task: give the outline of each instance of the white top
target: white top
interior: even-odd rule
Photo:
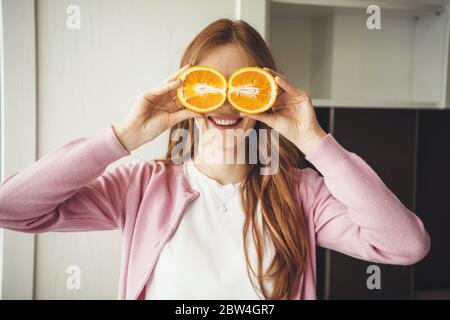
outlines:
[[[187,207],[175,232],[162,249],[160,256],[152,274],[151,283],[146,290],[146,299],[260,299],[249,278],[244,254],[243,239],[244,212],[240,202],[239,183],[223,185],[208,177],[198,170],[192,161],[187,161],[184,165],[184,170],[188,181],[193,189],[199,191],[200,196]],[[256,254],[252,238],[249,245],[252,264],[256,270]],[[269,247],[264,262],[266,268],[273,256],[273,248]],[[223,212],[221,202],[217,198],[226,203],[227,211]]]

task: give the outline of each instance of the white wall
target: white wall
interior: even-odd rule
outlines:
[[[36,155],[36,83],[34,0],[3,0],[0,2],[2,15],[0,32],[1,54],[1,130],[1,175],[3,179],[35,161]],[[0,265],[1,279],[0,296],[5,299],[30,299],[33,295],[34,249],[34,236],[5,230],[1,231]]]
[[[311,21],[304,19],[294,19],[286,17],[273,17],[270,21],[270,28],[269,39],[273,54],[278,64],[279,70],[290,79],[293,83],[307,92],[311,91],[310,83],[311,73]]]

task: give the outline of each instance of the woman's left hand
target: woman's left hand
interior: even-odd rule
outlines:
[[[297,146],[305,155],[309,153],[326,135],[325,131],[321,127],[318,121],[309,95],[290,84],[286,77],[268,68],[263,68],[274,76],[275,80],[279,87],[279,93],[276,101],[272,109],[274,113],[265,113],[252,115],[241,112],[241,116],[246,116],[262,122],[276,130]]]

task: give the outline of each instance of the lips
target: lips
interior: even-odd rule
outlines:
[[[239,118],[217,117],[208,117],[209,122],[215,127],[221,129],[230,129],[234,128],[239,124],[242,119],[243,118]]]

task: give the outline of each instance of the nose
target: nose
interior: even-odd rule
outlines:
[[[205,115],[208,117],[220,117],[230,119],[240,118],[239,111],[232,106],[229,102],[225,102],[219,109]]]
[[[219,110],[221,113],[225,113],[230,114],[238,113],[238,111],[226,100]]]

